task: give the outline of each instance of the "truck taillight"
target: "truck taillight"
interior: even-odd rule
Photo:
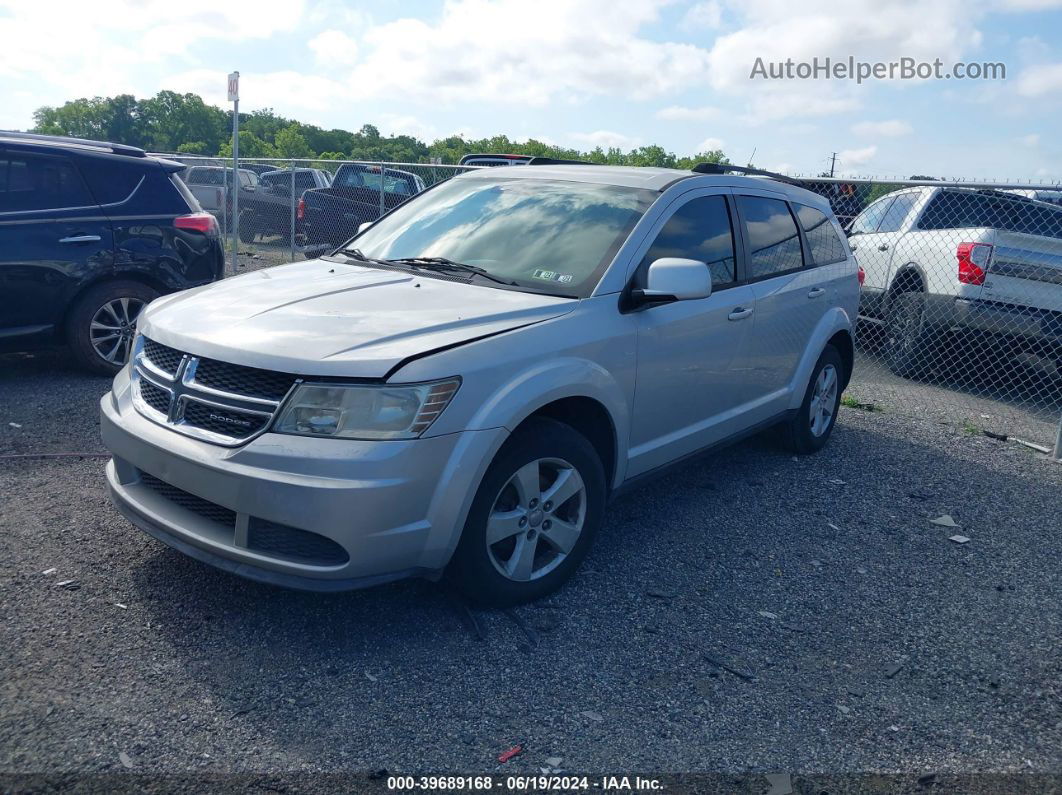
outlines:
[[[299,198],[297,205],[296,214],[296,219],[301,221],[304,217],[305,213],[305,202],[303,198]]]
[[[180,229],[198,232],[209,235],[218,235],[218,226],[214,216],[206,212],[199,212],[191,214],[175,217],[174,222],[174,227]]]
[[[956,254],[958,262],[958,279],[960,283],[979,286],[984,284],[993,246],[989,244],[979,243],[964,243],[958,244]]]
[[[861,288],[864,285],[865,279],[865,271],[862,265],[858,265],[857,275],[858,283]]]

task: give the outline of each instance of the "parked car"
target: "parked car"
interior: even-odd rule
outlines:
[[[529,155],[513,154],[469,154],[462,157],[459,161],[459,165],[480,166],[486,166],[490,167],[499,166],[528,165],[533,156]]]
[[[441,183],[397,208],[327,258],[247,274],[195,293],[158,300],[143,315],[134,359],[101,402],[103,440],[115,455],[106,472],[116,506],[143,531],[191,556],[252,579],[300,588],[337,590],[443,571],[473,599],[500,605],[543,597],[573,574],[599,526],[609,496],[691,455],[774,425],[795,453],[817,452],[828,441],[853,363],[853,331],[858,301],[857,266],[825,199],[792,185],[765,179],[664,169],[533,165],[508,174],[482,168]]]
[[[354,235],[362,224],[375,220],[410,197],[425,190],[425,183],[419,175],[407,171],[368,164],[349,163],[339,166],[330,187],[307,190],[297,207],[298,241],[309,258],[333,249]]]
[[[890,368],[898,375],[911,378],[929,372],[942,362],[947,341],[978,347],[987,342],[1062,361],[1062,207],[1001,191],[946,187],[915,187],[889,193],[869,206],[854,220],[849,232],[851,245],[866,275],[859,312],[862,319],[886,326],[885,357]]]
[[[306,190],[328,188],[332,182],[330,172],[312,168],[298,168],[293,170],[274,170],[261,174],[257,185],[252,195],[241,198],[239,235],[242,242],[251,243],[258,236],[280,235],[285,241],[289,238],[296,215],[297,201]],[[293,201],[291,187],[294,172],[295,196]]]
[[[212,214],[231,229],[232,203],[231,190],[233,169],[220,166],[191,166],[184,169],[181,177],[203,209]],[[240,167],[239,178],[241,188],[240,203],[243,204],[255,192],[259,176],[252,170]]]
[[[125,364],[140,311],[157,296],[214,281],[223,275],[224,260],[215,219],[201,208],[176,175],[184,167],[179,163],[145,155],[143,150],[118,144],[0,131],[0,349],[12,352],[67,343],[79,363],[94,371],[112,374]]]

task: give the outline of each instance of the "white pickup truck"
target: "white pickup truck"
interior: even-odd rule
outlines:
[[[1062,207],[1007,192],[983,189],[923,186],[907,188],[887,194],[864,209],[848,228],[849,240],[864,274],[859,318],[886,326],[885,357],[890,368],[899,376],[915,377],[939,368],[946,353],[945,343],[959,343],[978,354],[987,346],[1018,350],[1062,365]]]

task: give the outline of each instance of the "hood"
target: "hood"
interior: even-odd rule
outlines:
[[[431,277],[322,260],[311,261],[257,271],[155,300],[141,316],[140,331],[151,339],[184,352],[243,365],[305,375],[380,378],[405,359],[566,314],[576,306],[576,300],[447,281]]]

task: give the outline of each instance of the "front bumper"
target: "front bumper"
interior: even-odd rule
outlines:
[[[508,433],[503,429],[472,431],[408,441],[377,442],[310,438],[267,433],[238,448],[225,448],[177,434],[142,417],[133,407],[121,374],[113,391],[101,399],[101,435],[113,458],[107,467],[108,489],[118,509],[135,525],[156,538],[193,557],[236,574],[269,583],[312,590],[344,590],[443,569],[456,546],[468,507],[486,468]],[[329,540],[323,544],[346,553],[325,561],[309,559],[298,546],[284,541],[267,549],[255,544],[256,528],[266,527],[274,538],[286,532],[297,541],[308,532]]]

